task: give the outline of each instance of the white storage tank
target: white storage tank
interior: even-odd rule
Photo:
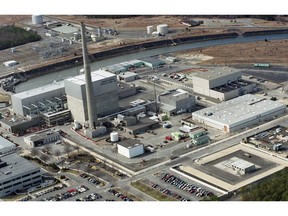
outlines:
[[[114,132],[110,133],[110,141],[113,142],[117,142],[119,140],[119,136],[118,132]]]
[[[166,35],[168,32],[168,25],[166,24],[159,24],[161,25],[157,25],[157,32],[158,32],[162,35]]]
[[[153,30],[153,26],[147,26],[147,34],[152,34]]]
[[[43,23],[43,19],[42,15],[32,15],[32,24],[36,25],[37,24],[42,24]]]

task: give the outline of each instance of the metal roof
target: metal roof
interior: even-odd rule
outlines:
[[[99,70],[91,72],[91,76],[92,82],[100,81],[100,80],[112,77],[115,77],[116,75],[110,72],[103,70]],[[80,74],[82,75],[78,75],[71,78],[65,79],[76,84],[80,85],[84,85],[86,83],[85,80],[85,74]]]
[[[209,122],[213,122],[217,124],[228,125],[232,127],[241,123],[248,122],[248,121],[256,118],[257,116],[262,115],[280,110],[285,109],[285,105],[281,103],[267,99],[263,97],[248,94],[212,106],[192,113],[192,116],[200,117],[205,120]]]
[[[122,146],[126,148],[130,148],[135,146],[136,144],[136,146],[140,145],[144,145],[137,139],[125,139],[125,140],[117,142],[117,144]]]
[[[68,26],[65,25],[51,29],[54,31],[61,32],[59,33],[69,34],[74,33],[79,31],[79,28]]]
[[[2,161],[7,163],[7,166],[0,168],[0,182],[3,182],[12,178],[23,174],[28,173],[34,170],[40,169],[39,167],[22,157],[15,153],[14,154],[10,154],[2,157],[1,158]],[[10,171],[11,173],[7,175],[3,174],[7,172]]]
[[[236,167],[241,169],[245,169],[244,170],[251,167],[255,166],[256,165],[245,160],[235,157],[231,158],[225,163],[226,166],[231,167],[235,166]]]
[[[6,139],[1,136],[0,137],[0,149],[7,147],[15,147],[16,145],[10,141]]]
[[[45,93],[56,90],[63,89],[64,89],[64,81],[60,81],[58,82],[54,82],[50,84],[41,87],[35,88],[30,90],[15,94],[12,96],[21,99],[23,99],[35,96],[40,94]]]

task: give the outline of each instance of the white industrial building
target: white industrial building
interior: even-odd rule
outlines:
[[[193,75],[193,91],[200,94],[214,98],[219,100],[224,101],[246,94],[254,91],[256,87],[254,83],[242,80],[242,74],[240,70],[228,67],[220,67],[218,68],[213,68],[208,71]]]
[[[4,156],[0,158],[0,197],[4,197],[18,190],[28,189],[33,186],[39,185],[42,181],[42,175],[39,167],[38,167],[24,158],[14,153]]]
[[[258,96],[247,94],[228,101],[217,104],[211,107],[206,108],[192,113],[192,118],[193,120],[203,124],[223,131],[228,133],[236,131],[258,123],[265,120],[269,120],[281,115],[286,112],[286,107],[284,104],[274,101]]]
[[[140,143],[140,141],[136,139],[127,139],[119,142],[117,142],[117,145],[118,153],[128,158],[131,158],[144,154],[144,145]]]
[[[4,155],[9,154],[13,152],[15,152],[16,148],[16,145],[10,141],[1,136],[0,137],[0,157]]]
[[[250,172],[254,171],[256,167],[254,166],[256,165],[245,160],[236,157],[232,157],[234,158],[231,158],[225,162],[225,166],[231,168],[237,172],[243,175]]]
[[[51,84],[36,88],[26,91],[12,95],[11,98],[13,108],[13,112],[21,116],[37,116],[41,113],[46,112],[56,111],[60,111],[67,108],[65,93],[64,82],[63,81],[59,82],[54,82]]]
[[[102,117],[116,112],[119,110],[119,105],[117,79],[116,75],[111,73],[104,70],[98,70],[91,73],[92,82],[95,100],[96,105],[96,109],[98,117]],[[86,91],[85,87],[86,83],[84,74],[83,74],[70,78],[69,78],[64,81],[65,85],[66,96],[67,96],[68,107],[71,112],[73,119],[79,121],[77,122],[83,123],[87,121],[88,117],[86,97]]]
[[[161,105],[160,107],[160,111],[167,114],[168,116],[175,115],[179,113],[189,111],[195,108],[196,103],[195,98],[195,96],[184,90],[180,89],[175,89],[177,90],[173,90],[167,91],[159,95],[158,96],[158,103],[159,101]]]
[[[40,131],[31,135],[24,137],[24,142],[29,145],[33,147],[36,147],[53,142],[54,142],[60,139],[60,136],[58,132],[54,131],[52,131],[48,129],[49,130],[46,130]]]

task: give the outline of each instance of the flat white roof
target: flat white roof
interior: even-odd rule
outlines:
[[[207,121],[213,122],[217,124],[228,125],[231,127],[255,118],[260,115],[260,116],[280,110],[287,108],[284,104],[274,101],[272,101],[263,97],[248,94],[230,100],[192,113],[192,117],[193,116],[199,117]]]
[[[229,67],[217,67],[215,68],[209,68],[209,70],[205,72],[203,72],[193,75],[195,77],[201,78],[207,80],[213,80],[213,79],[222,77],[239,72],[241,71],[238,69],[233,68]]]
[[[256,165],[245,160],[241,159],[237,157],[232,157],[234,158],[230,158],[225,164],[225,165],[230,167],[234,166],[240,169],[244,169],[244,170],[253,166],[254,166]]]
[[[55,90],[64,88],[64,81],[57,81],[59,82],[54,82],[50,84],[40,87],[28,90],[28,91],[21,92],[13,95],[13,97],[14,97],[18,98],[23,99],[38,95],[40,94],[49,92]]]
[[[0,137],[0,151],[2,148],[11,147],[16,147],[16,145],[10,141],[6,139],[1,136]]]
[[[95,82],[104,79],[112,77],[115,77],[116,75],[110,72],[101,69],[96,71],[91,72],[91,76],[92,82]],[[82,75],[78,75],[71,78],[65,79],[76,84],[80,85],[84,85],[86,83],[85,80],[85,74],[80,74]]]

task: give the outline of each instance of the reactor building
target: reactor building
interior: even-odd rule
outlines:
[[[218,67],[220,68],[215,68],[206,72],[200,73],[193,76],[193,91],[200,94],[223,101],[229,100],[236,97],[253,92],[257,86],[253,83],[248,81],[244,81],[242,78],[242,74],[240,70],[234,68],[226,67]]]
[[[117,79],[116,75],[106,71],[102,70],[98,70],[91,73],[92,83],[94,95],[93,96],[95,101],[97,114],[98,117],[102,117],[116,112],[119,110],[119,105],[118,92]],[[85,86],[86,84],[84,74],[69,78],[64,81],[67,100],[69,109],[71,113],[73,119],[83,123],[87,121],[88,119],[87,99]]]
[[[192,113],[192,119],[195,121],[222,131],[228,133],[240,130],[266,120],[270,120],[276,117],[284,114],[286,110],[286,106],[284,104],[274,101],[272,101],[266,98],[248,94],[221,103]]]

